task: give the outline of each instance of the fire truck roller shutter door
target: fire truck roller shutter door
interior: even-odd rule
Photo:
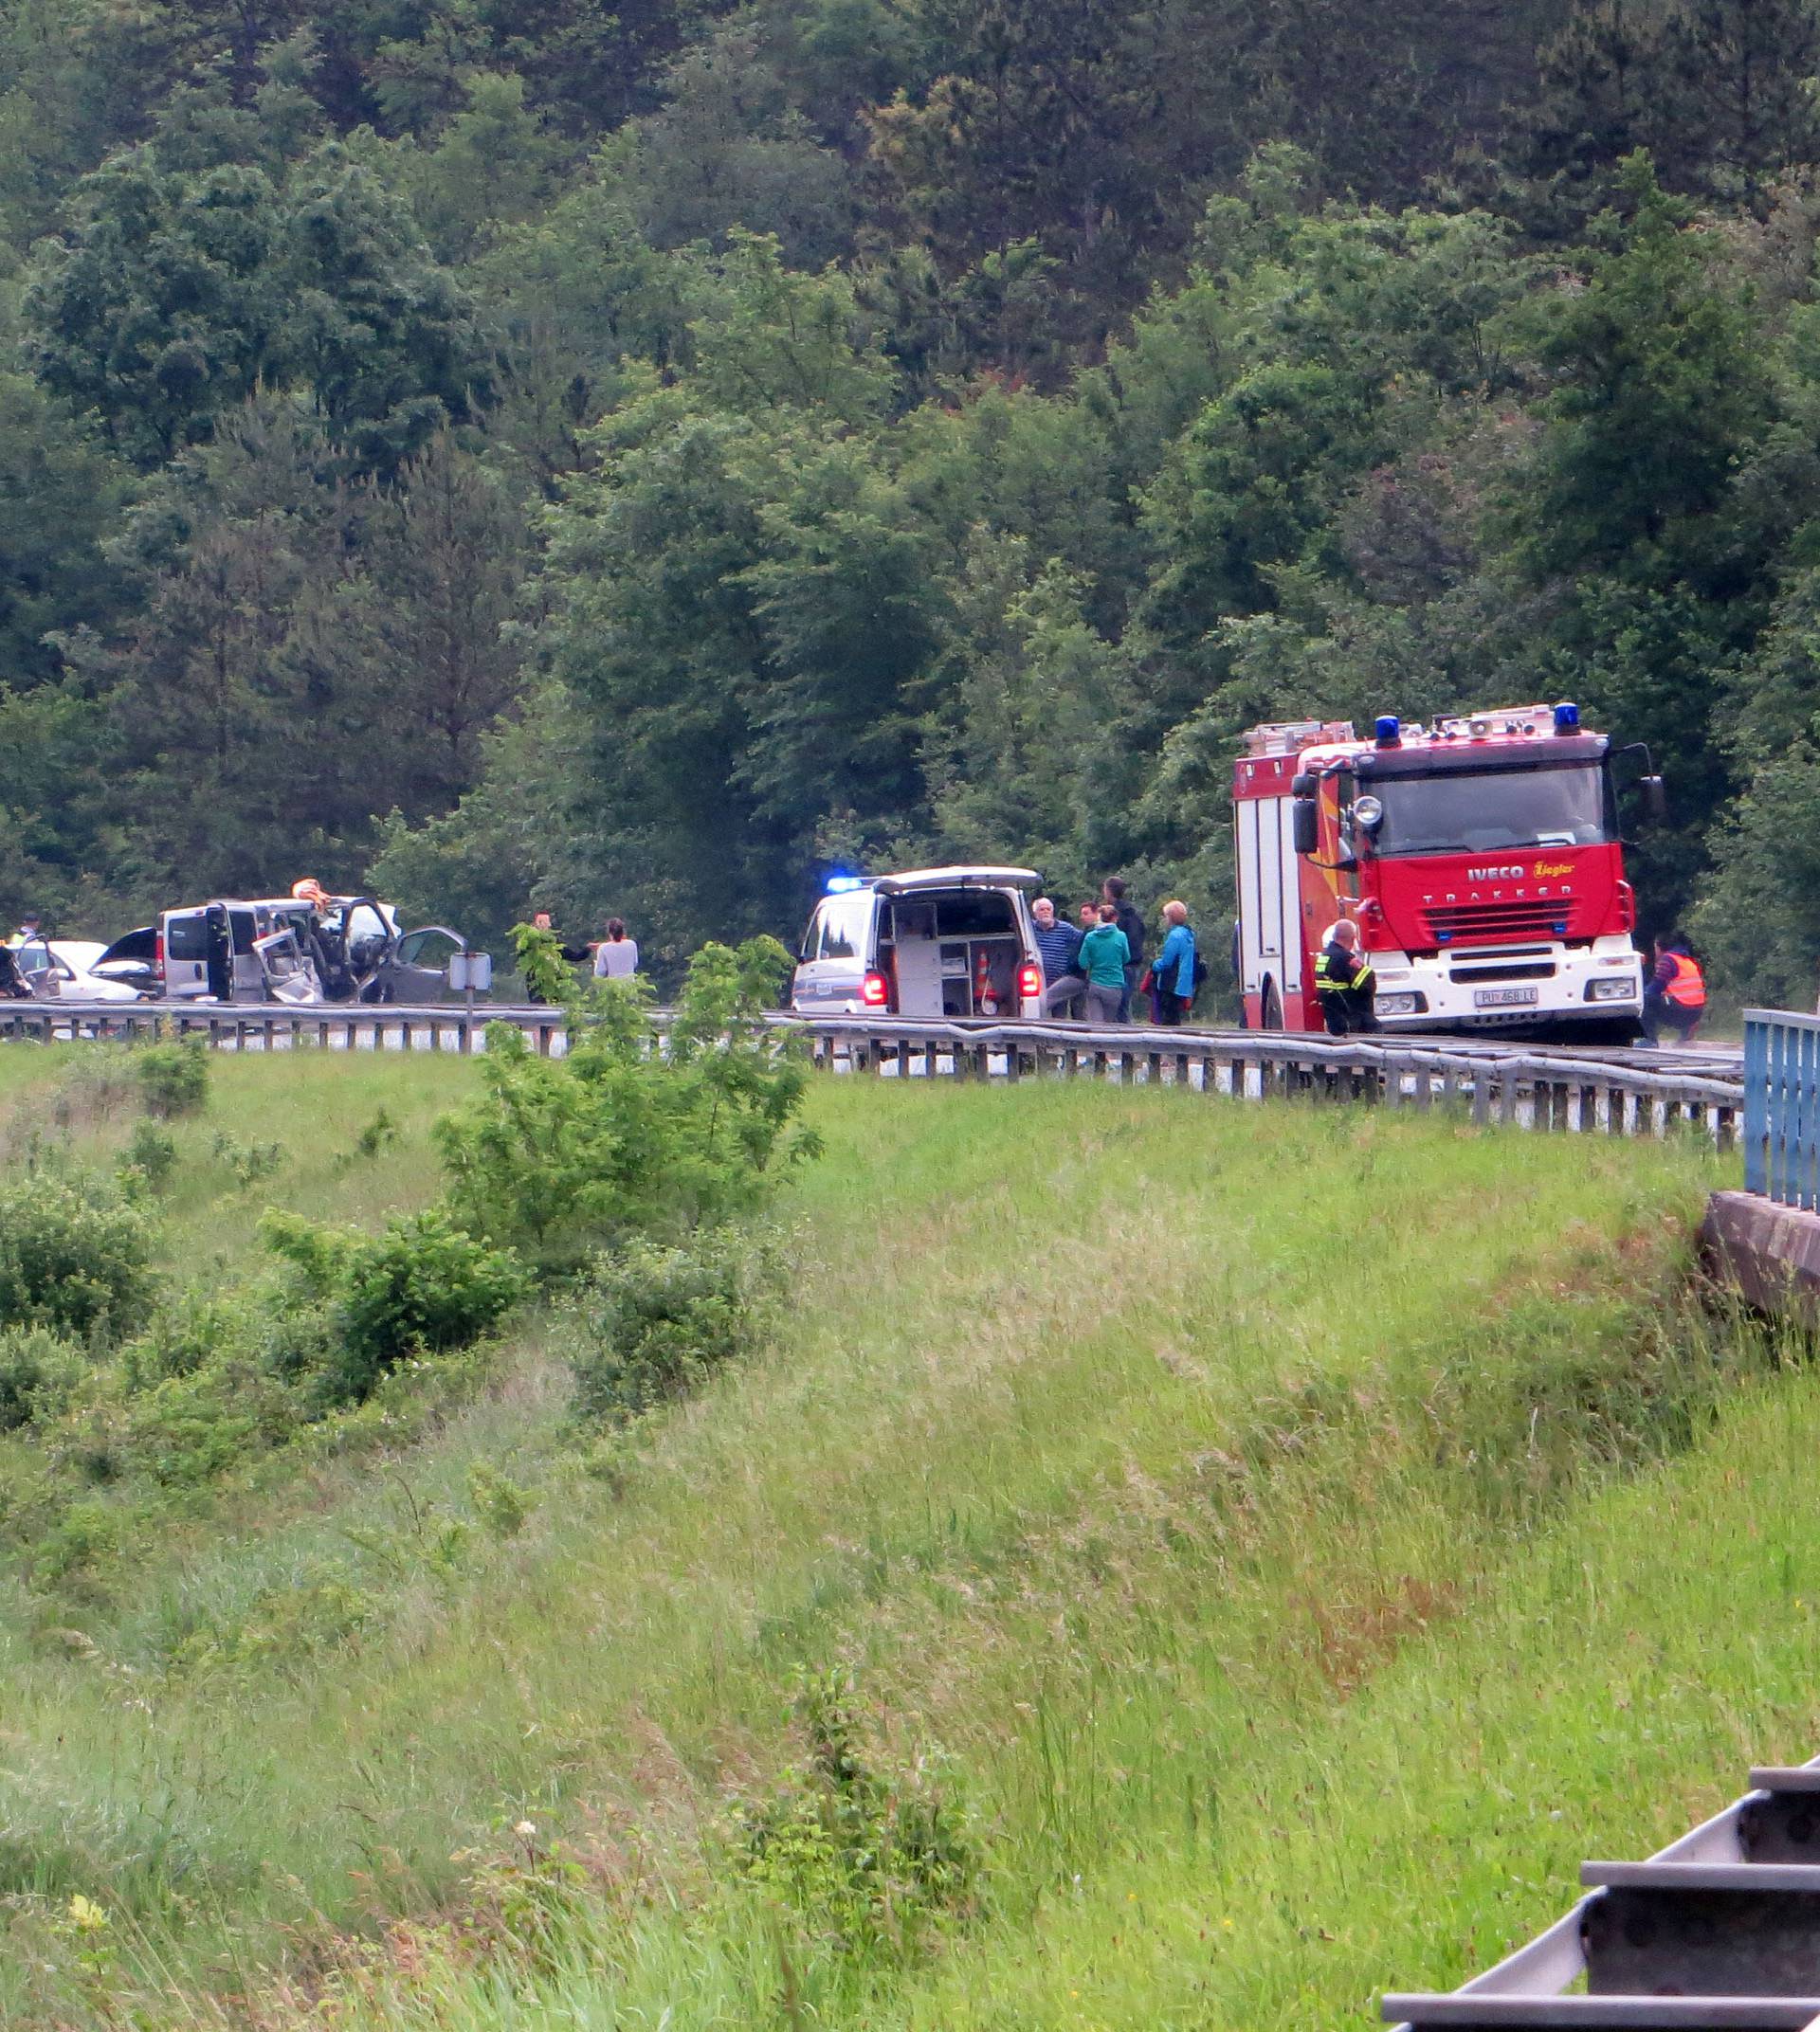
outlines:
[[[1237,884],[1239,895],[1239,965],[1241,992],[1256,992],[1262,971],[1260,937],[1262,882],[1259,849],[1259,803],[1247,799],[1236,806]]]
[[[1294,850],[1293,801],[1285,798],[1277,803],[1280,836],[1279,858],[1280,880],[1278,900],[1281,944],[1283,989],[1285,1006],[1302,991],[1301,940],[1299,917],[1301,863]]]

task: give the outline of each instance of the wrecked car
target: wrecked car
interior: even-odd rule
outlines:
[[[460,933],[430,925],[400,933],[394,907],[366,897],[331,897],[316,883],[300,883],[290,898],[216,900],[165,911],[156,923],[127,934],[103,952],[89,970],[99,977],[136,984],[156,983],[153,991],[169,999],[234,1002],[408,1004],[439,1001],[446,989],[448,958],[465,949]]]

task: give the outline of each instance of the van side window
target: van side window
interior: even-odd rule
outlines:
[[[167,952],[169,958],[190,962],[206,960],[208,953],[207,929],[202,914],[196,911],[172,915],[167,921]]]
[[[829,899],[821,906],[821,943],[815,957],[831,960],[863,960],[875,900],[870,893],[857,893]]]

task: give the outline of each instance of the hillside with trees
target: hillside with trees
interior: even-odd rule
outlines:
[[[1112,866],[1217,924],[1228,915],[1227,773],[1234,732],[1261,715],[1373,714],[1571,695],[1622,738],[1649,740],[1670,781],[1675,825],[1640,860],[1646,918],[1693,926],[1722,987],[1807,1004],[1820,959],[1820,591],[1819,10],[1803,0],[190,0],[144,10],[91,0],[0,0],[0,895],[101,932],[175,897],[361,880],[488,938],[537,898],[577,925],[624,909],[664,967],[707,937],[791,931],[830,863],[930,856],[1029,860],[1069,895]]]

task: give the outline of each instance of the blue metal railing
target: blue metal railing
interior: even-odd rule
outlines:
[[[1820,1018],[1774,1010],[1747,1009],[1744,1018],[1744,1139],[1746,1189],[1785,1205],[1811,1209],[1820,1206]]]

